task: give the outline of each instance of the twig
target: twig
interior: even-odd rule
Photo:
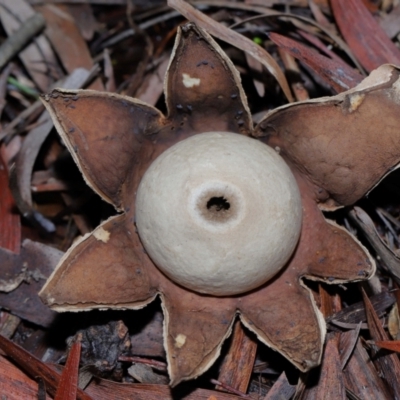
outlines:
[[[224,383],[214,379],[210,379],[210,382],[215,385],[219,386],[227,391],[228,391],[241,397],[242,398],[250,399],[250,396],[240,391],[235,389],[228,385],[224,384]]]
[[[148,365],[156,369],[164,371],[168,369],[166,363],[160,361],[148,359],[140,357],[132,356],[120,356],[117,360],[124,362],[128,362],[144,364]]]
[[[10,59],[20,51],[27,43],[45,27],[45,19],[41,14],[37,13],[25,21],[21,28],[18,30],[3,43],[0,47],[0,70],[8,63]]]

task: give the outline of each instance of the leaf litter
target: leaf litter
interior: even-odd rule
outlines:
[[[18,390],[17,398],[37,398],[37,384],[32,380],[41,375],[49,396],[68,399],[78,376],[75,349],[73,367],[67,362],[62,386],[59,382],[60,373],[47,366],[66,354],[66,339],[91,326],[104,326],[100,334],[110,339],[112,321],[123,320],[130,335],[130,348],[116,353],[122,360],[135,356],[140,365],[150,365],[166,360],[162,339],[162,316],[158,302],[136,312],[89,312],[85,314],[59,315],[44,306],[36,296],[63,253],[75,241],[115,213],[87,188],[67,151],[53,129],[49,118],[37,111],[39,107],[24,88],[47,94],[56,85],[69,88],[61,83],[73,78],[75,68],[91,70],[76,86],[138,97],[163,110],[162,85],[176,27],[187,18],[217,38],[240,73],[252,115],[263,115],[257,132],[283,154],[290,153],[293,164],[305,165],[308,174],[315,167],[318,173],[308,181],[327,216],[357,235],[378,264],[375,283],[344,283],[334,287],[324,283],[305,281],[328,322],[328,336],[321,366],[302,375],[281,356],[256,341],[248,330],[236,323],[232,338],[223,348],[218,363],[201,377],[172,389],[158,380],[150,370],[131,369],[132,361],[119,361],[121,372],[111,377],[92,380],[85,391],[93,398],[394,398],[398,392],[396,342],[389,341],[387,332],[390,307],[398,301],[399,192],[396,177],[399,152],[394,135],[386,142],[379,128],[370,129],[377,136],[376,147],[385,146],[385,159],[372,158],[373,149],[362,152],[350,140],[337,146],[338,153],[345,148],[350,158],[363,159],[366,165],[375,162],[377,172],[374,177],[347,165],[327,173],[316,149],[317,162],[307,165],[308,150],[316,138],[308,136],[309,128],[294,141],[295,147],[285,148],[285,142],[279,142],[279,118],[290,118],[296,127],[306,118],[312,124],[322,106],[335,109],[341,101],[313,99],[332,96],[356,86],[365,72],[359,68],[360,63],[369,72],[383,64],[399,62],[398,37],[370,27],[372,20],[378,24],[399,12],[395,1],[383,2],[380,10],[373,2],[352,0],[356,12],[343,7],[340,0],[311,2],[278,1],[265,2],[194,2],[201,15],[185,2],[169,1],[180,12],[172,12],[163,2],[133,2],[133,8],[126,8],[125,2],[107,0],[97,4],[71,4],[75,2],[36,1],[1,2],[0,17],[3,25],[2,39],[11,38],[36,11],[47,20],[46,30],[27,39],[30,44],[22,52],[18,49],[4,69],[1,122],[0,281],[16,283],[9,293],[0,293],[0,331],[30,353],[16,352],[11,343],[2,348],[8,358],[0,357],[2,385],[9,393]],[[387,107],[379,102],[371,103],[378,112],[371,118],[371,127],[380,116],[385,121],[392,106],[397,113],[396,68],[386,70],[374,84]],[[358,186],[350,182],[345,194],[326,184],[326,175],[348,168],[347,174],[338,174],[338,182],[351,178],[353,172]],[[359,89],[360,103],[350,103],[350,114],[372,101],[375,91],[367,86]],[[311,101],[304,105],[285,106],[299,83]],[[154,45],[151,54],[144,51],[143,37],[134,26],[139,26]],[[355,126],[352,137],[361,137],[364,128],[358,128],[352,115],[343,126]],[[29,283],[20,277],[28,271],[41,271]],[[264,67],[253,70],[246,57],[255,57]],[[100,373],[81,361],[81,371],[90,369],[92,377]],[[38,186],[34,177],[46,176],[45,185]],[[303,17],[315,22],[314,25],[299,24]],[[264,133],[263,127],[273,128],[276,136]],[[389,216],[385,224],[380,216],[380,209]],[[364,37],[370,45],[366,46],[354,38]],[[22,364],[32,365],[24,375]],[[270,17],[253,19],[255,13]],[[319,40],[307,40],[303,32]],[[303,155],[299,140],[305,140]],[[147,364],[140,364],[140,356],[146,359]]]

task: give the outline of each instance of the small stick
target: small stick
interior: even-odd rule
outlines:
[[[252,398],[248,395],[224,383],[214,379],[211,379],[210,381],[211,383],[216,385],[219,386],[227,391],[237,395],[243,398],[249,399]]]
[[[128,362],[144,364],[149,365],[156,369],[164,371],[168,369],[166,363],[160,361],[152,360],[140,357],[132,356],[120,356],[117,360],[124,362]]]
[[[27,43],[45,27],[45,19],[41,14],[37,13],[25,21],[20,29],[18,30],[3,43],[0,47],[0,70],[9,62],[9,60],[13,57],[22,49],[24,48]]]

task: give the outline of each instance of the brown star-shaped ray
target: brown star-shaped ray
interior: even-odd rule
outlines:
[[[332,153],[329,143],[319,149],[317,165],[311,168],[312,161],[307,158],[307,148],[311,148],[315,141],[297,136],[296,125],[306,126],[309,120],[303,120],[299,112],[295,123],[280,116],[280,112],[270,114],[253,133],[250,113],[238,73],[229,59],[208,34],[192,24],[187,24],[179,30],[165,83],[165,90],[168,112],[166,117],[154,108],[138,100],[114,94],[89,91],[73,91],[55,90],[44,98],[44,102],[65,142],[89,185],[105,200],[113,204],[121,214],[109,219],[79,241],[66,253],[40,294],[44,302],[57,311],[75,311],[95,309],[140,309],[160,295],[165,316],[164,335],[171,385],[197,377],[212,365],[219,354],[222,343],[229,334],[236,314],[249,329],[256,333],[259,339],[285,356],[302,371],[306,371],[320,363],[325,332],[324,322],[302,278],[336,283],[367,279],[375,272],[374,263],[363,246],[346,231],[332,222],[326,221],[318,207],[322,190],[326,200],[333,192],[330,185],[338,180],[335,174],[321,176],[319,165],[321,158],[333,169],[342,162],[341,149],[336,147]],[[271,281],[248,293],[229,297],[215,297],[196,293],[177,285],[160,272],[145,252],[135,228],[135,195],[140,180],[152,161],[167,148],[192,135],[210,131],[225,131],[262,136],[274,147],[279,146],[295,175],[301,192],[303,205],[303,223],[299,243],[287,266]],[[348,182],[336,185],[350,200],[342,201],[342,197],[331,195],[337,204],[349,204],[363,195],[373,183],[355,195]],[[332,141],[343,132],[320,130],[321,142]],[[347,125],[342,120],[353,114],[339,108],[337,125]],[[364,139],[357,136],[357,146],[366,152],[370,150]],[[310,114],[308,107],[319,107],[319,101],[302,107]],[[359,90],[367,98],[370,92],[367,85]],[[387,164],[378,174],[376,182],[387,172]],[[327,109],[337,107],[337,103],[326,100]],[[376,174],[377,165],[365,166]],[[363,186],[364,173],[356,182]],[[354,115],[362,110],[362,106],[354,109]],[[283,109],[282,113],[290,113],[291,107]],[[335,129],[332,120],[329,128]],[[371,92],[382,90],[379,86]],[[351,159],[355,166],[358,159]]]

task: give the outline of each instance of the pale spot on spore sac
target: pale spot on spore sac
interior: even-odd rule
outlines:
[[[365,97],[365,94],[356,93],[351,95],[350,94],[349,101],[350,99],[350,104],[349,111],[350,113],[355,111],[359,108],[363,101]]]
[[[182,81],[185,87],[188,88],[192,88],[195,86],[199,86],[201,81],[200,78],[194,78],[189,75],[190,74],[183,73],[182,76],[183,76],[183,80]]]
[[[186,335],[182,334],[178,334],[175,339],[175,347],[180,348],[182,348],[186,341]]]
[[[101,227],[94,231],[93,235],[96,239],[105,243],[107,243],[110,237],[110,232],[105,230],[105,229]]]

